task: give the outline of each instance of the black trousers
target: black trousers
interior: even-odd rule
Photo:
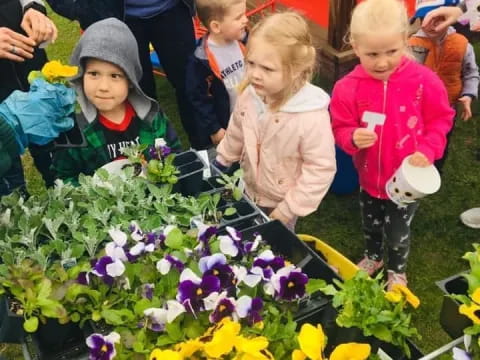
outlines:
[[[155,84],[150,56],[149,43],[151,43],[159,56],[160,61],[169,81],[175,90],[179,112],[183,127],[189,138],[192,147],[199,148],[201,144],[196,135],[197,131],[193,118],[193,111],[185,95],[186,79],[185,81],[186,66],[188,58],[195,48],[195,38],[192,18],[188,8],[183,2],[179,2],[174,8],[148,19],[127,17],[125,21],[133,33],[138,43],[139,54],[143,72],[143,76],[140,83],[142,90],[149,96],[156,99]]]
[[[376,261],[383,260],[384,256],[384,246],[388,251],[388,256],[387,269],[399,273],[405,273],[410,246],[410,225],[418,205],[418,201],[403,207],[400,207],[391,201],[372,197],[362,189],[360,192],[360,204],[364,236],[366,244],[365,255],[369,258]]]

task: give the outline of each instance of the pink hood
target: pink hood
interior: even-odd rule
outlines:
[[[336,142],[343,150],[352,155],[359,174],[361,187],[372,196],[386,199],[385,184],[399,166],[405,157],[417,151],[422,152],[431,162],[442,157],[446,143],[446,135],[453,125],[454,111],[449,105],[447,93],[443,84],[436,74],[427,68],[405,57],[387,82],[372,78],[361,65],[357,65],[354,70],[336,83],[333,91],[330,109],[334,134]],[[379,139],[371,148],[360,150],[352,142],[353,131],[357,128],[367,126],[360,120],[365,111],[387,114],[384,125],[374,127]]]

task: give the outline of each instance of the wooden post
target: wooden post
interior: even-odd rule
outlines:
[[[335,81],[340,78],[352,69],[358,62],[356,57],[351,47],[344,42],[345,37],[350,23],[351,14],[357,2],[356,0],[329,0],[329,15],[328,42],[323,48],[321,52],[321,73],[329,79]]]
[[[329,0],[329,17],[328,40],[329,45],[336,50],[340,51],[345,50],[348,48],[344,41],[345,34],[347,33],[350,21],[352,11],[356,4],[356,0]]]

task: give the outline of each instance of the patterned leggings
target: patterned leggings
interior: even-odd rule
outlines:
[[[399,273],[405,273],[410,244],[410,225],[416,210],[419,207],[417,202],[401,207],[389,200],[380,199],[372,197],[363,190],[360,193],[360,205],[362,217],[362,222],[366,246],[365,255],[369,258],[376,261],[384,259],[384,244],[386,244],[388,252],[388,264],[387,269]]]

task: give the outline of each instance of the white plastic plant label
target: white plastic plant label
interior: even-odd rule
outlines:
[[[375,131],[375,126],[379,125],[380,126],[384,124],[386,118],[385,114],[367,111],[365,111],[362,116],[362,120],[360,121],[367,123],[367,125],[366,129],[371,131]]]
[[[203,172],[203,177],[204,179],[209,178],[211,177],[210,162],[208,156],[207,150],[199,150],[197,152],[199,156],[206,165],[206,167]]]

